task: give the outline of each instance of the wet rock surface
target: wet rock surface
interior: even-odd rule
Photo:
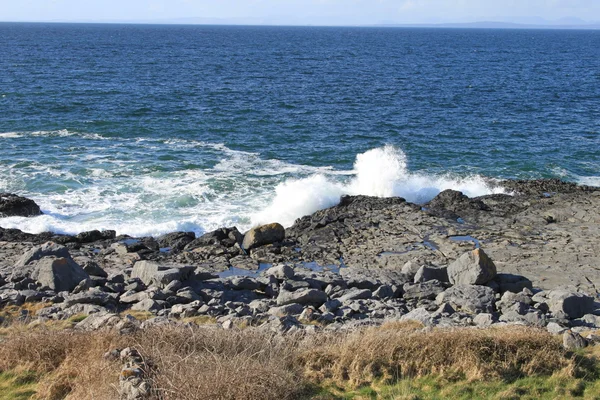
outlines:
[[[344,329],[393,320],[416,320],[431,326],[483,326],[513,324],[543,327],[558,334],[596,328],[600,326],[600,309],[596,288],[600,283],[600,190],[552,180],[548,181],[510,181],[498,183],[511,191],[511,195],[491,195],[471,199],[456,191],[444,191],[426,205],[411,204],[400,198],[342,197],[339,205],[298,219],[293,226],[284,230],[278,223],[259,227],[243,235],[234,227],[223,228],[197,237],[192,232],[176,232],[156,238],[131,238],[110,232],[88,231],[75,236],[46,233],[36,235],[0,228],[0,307],[40,301],[46,304],[35,317],[42,319],[64,319],[81,313],[95,318],[81,325],[82,329],[100,329],[120,324],[129,329],[141,328],[139,322],[122,319],[123,311],[132,310],[154,314],[155,318],[143,324],[168,323],[194,317],[210,318],[227,330],[239,325],[255,325],[278,331],[313,328]]]

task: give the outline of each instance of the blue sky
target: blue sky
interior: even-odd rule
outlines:
[[[600,21],[600,0],[0,0],[0,21],[160,21],[166,22],[183,18],[198,18],[228,23],[303,24],[352,24],[469,22],[489,20],[510,22],[541,23],[545,20],[556,20],[573,17],[588,21]]]

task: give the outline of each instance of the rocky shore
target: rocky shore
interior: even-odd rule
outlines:
[[[176,232],[156,238],[132,238],[109,231],[83,232],[74,236],[46,233],[35,235],[0,227],[0,307],[35,302],[44,304],[34,313],[21,315],[29,323],[88,315],[77,326],[78,330],[110,327],[127,330],[158,324],[188,323],[199,317],[228,329],[238,326],[257,326],[276,331],[303,330],[340,330],[398,320],[416,320],[427,326],[454,327],[462,326],[529,325],[572,336],[572,346],[584,345],[576,333],[600,328],[600,306],[596,289],[600,283],[600,190],[554,180],[500,182],[511,193],[470,198],[448,189],[425,205],[411,204],[400,198],[343,197],[337,206],[300,218],[287,230],[278,224],[264,225],[243,233],[231,226],[197,237],[191,232]],[[30,200],[3,193],[0,197],[0,215],[35,216],[42,212]],[[126,314],[131,311],[144,312],[153,317],[142,322]]]

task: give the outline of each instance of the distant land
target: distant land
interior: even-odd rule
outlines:
[[[236,25],[259,26],[307,26],[372,27],[441,28],[474,29],[565,29],[588,30],[600,30],[600,21],[586,21],[573,17],[568,17],[552,21],[537,17],[531,17],[511,18],[512,22],[500,17],[496,20],[468,22],[442,22],[420,23],[402,23],[391,21],[367,24],[363,23],[344,22],[332,23],[330,19],[326,17],[308,20],[279,16],[281,17],[253,18],[215,18],[193,17],[151,20],[63,20],[41,21],[0,21],[1,22],[66,23],[135,24],[180,25]]]

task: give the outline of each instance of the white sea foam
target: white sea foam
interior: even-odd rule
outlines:
[[[0,133],[0,138],[8,139],[15,138],[19,138],[23,137],[23,135],[19,133],[15,132],[7,132],[3,133]]]
[[[578,176],[576,180],[579,184],[596,187],[600,187],[600,176],[585,176],[587,177],[582,176]]]
[[[45,215],[32,218],[11,217],[0,220],[0,225],[6,228],[16,228],[33,233],[48,231],[71,234],[94,229],[115,229],[117,233],[138,236],[157,235],[178,230],[194,231],[200,233],[224,226],[236,226],[242,231],[257,223],[277,221],[288,227],[297,218],[336,204],[342,195],[401,196],[412,202],[426,202],[444,189],[453,188],[472,196],[498,192],[502,189],[492,188],[478,175],[464,178],[409,172],[405,153],[391,146],[374,149],[357,155],[353,171],[336,170],[328,166],[319,167],[294,164],[274,159],[263,159],[258,154],[233,150],[222,144],[215,144],[198,141],[173,139],[166,141],[151,139],[143,141],[174,148],[193,146],[215,154],[221,160],[211,169],[199,169],[172,171],[158,171],[120,159],[100,160],[100,165],[94,164],[95,155],[86,159],[85,176],[72,171],[68,159],[65,165],[29,165],[26,171],[16,169],[6,182],[0,181],[0,189],[11,188],[23,195],[33,198],[41,207]],[[44,183],[47,176],[57,177],[57,182],[65,182],[70,189],[58,188],[41,193],[24,191],[22,184],[34,180]],[[127,139],[129,146],[138,139]]]
[[[443,190],[450,189],[459,190],[471,197],[494,193],[504,193],[504,188],[493,187],[480,176],[458,177],[411,173],[407,169],[406,154],[391,145],[370,150],[357,156],[354,166],[355,176],[345,183],[341,183],[321,175],[315,175],[301,180],[290,180],[280,184],[276,187],[273,201],[267,208],[253,216],[252,220],[254,224],[276,221],[286,226],[291,226],[296,218],[313,213],[318,210],[335,205],[341,195],[364,195],[382,197],[400,196],[411,202],[422,203],[429,201]]]

